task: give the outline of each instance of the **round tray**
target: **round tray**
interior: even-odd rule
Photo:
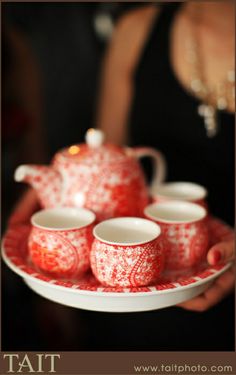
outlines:
[[[203,262],[195,268],[184,271],[164,273],[155,285],[144,287],[132,287],[128,288],[114,287],[105,287],[100,284],[91,273],[86,274],[81,280],[59,280],[38,270],[30,261],[28,254],[27,242],[29,233],[31,228],[30,225],[18,225],[9,228],[4,237],[2,245],[2,255],[5,262],[16,274],[20,275],[28,286],[37,293],[46,298],[64,305],[88,310],[108,312],[133,312],[153,310],[162,308],[177,304],[190,299],[204,292],[217,277],[230,267],[230,264],[212,267]],[[211,245],[221,240],[233,232],[231,228],[217,219],[213,218],[209,218],[209,226]]]

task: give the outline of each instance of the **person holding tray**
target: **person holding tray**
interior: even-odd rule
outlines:
[[[156,148],[163,152],[167,160],[168,170],[168,180],[173,181],[192,181],[204,185],[209,191],[209,211],[232,226],[234,218],[234,112],[235,108],[234,89],[234,48],[235,6],[234,2],[191,2],[179,2],[157,6],[150,3],[128,12],[120,19],[115,30],[104,61],[97,115],[97,126],[105,131],[107,140],[111,143],[136,145],[145,144]],[[159,325],[156,350],[195,350],[220,348],[233,350],[232,341],[226,339],[221,346],[216,345],[216,337],[217,325],[222,318],[232,314],[232,304],[222,300],[233,291],[235,277],[233,266],[216,280],[204,294],[180,305],[183,309],[177,307],[148,313],[149,326]],[[208,251],[207,260],[211,266],[234,259],[234,237],[217,244]],[[10,225],[28,220],[37,207],[35,193],[31,189],[22,199],[16,208],[10,220]],[[140,332],[148,327],[141,323],[147,322],[145,313],[140,313],[137,319]],[[123,326],[126,318],[119,315],[114,318],[118,330]],[[202,331],[210,338],[205,346],[201,341]],[[194,337],[195,343],[189,343],[190,337]],[[185,328],[186,321],[190,329]]]
[[[219,216],[233,226],[234,214],[234,113],[235,107],[234,92],[234,31],[235,23],[234,14],[235,4],[231,2],[193,2],[167,4],[161,9],[153,5],[145,6],[130,12],[121,19],[117,27],[105,59],[97,125],[105,131],[107,139],[112,142],[123,144],[129,140],[131,145],[148,144],[162,151],[167,160],[169,179],[183,181],[188,180],[200,183],[208,188],[210,212]],[[180,305],[184,308],[197,311],[203,311],[213,306],[232,290],[234,283],[234,272],[232,268],[215,282],[213,286],[203,295]],[[208,262],[213,265],[233,258],[234,242],[231,238],[228,242],[215,245],[208,253]]]

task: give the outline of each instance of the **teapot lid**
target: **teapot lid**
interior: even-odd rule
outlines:
[[[73,145],[69,147],[62,150],[57,156],[62,159],[74,162],[90,162],[95,163],[120,161],[128,156],[124,149],[118,146],[111,144],[104,144],[104,134],[101,130],[95,129],[89,129],[86,133],[85,137],[86,143]]]

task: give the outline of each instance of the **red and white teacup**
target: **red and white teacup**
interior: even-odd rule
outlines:
[[[206,196],[207,198],[207,192],[206,188],[198,184],[190,182],[168,182],[156,186],[151,190],[152,201],[157,203],[169,201],[178,200],[195,203],[201,205],[207,209]]]
[[[180,201],[168,201],[170,202],[154,203],[145,208],[144,213],[147,218],[156,222],[161,228],[165,243],[165,254],[166,258],[165,267],[169,270],[178,270],[191,267],[197,265],[206,255],[208,247],[208,230],[206,222],[207,212],[205,208],[197,204]]]
[[[133,217],[121,217],[107,220],[100,223],[94,227],[93,233],[95,237],[91,251],[91,267],[93,272],[96,277],[103,285],[115,287],[118,286],[126,287],[131,286],[135,287],[148,285],[154,282],[158,277],[163,269],[164,259],[164,253],[160,227],[156,224],[149,220]]]
[[[89,269],[90,263],[89,259],[91,246],[93,239],[92,232],[95,219],[95,214],[89,210],[80,208],[60,207],[61,208],[46,209],[38,212],[31,217],[32,228],[29,238],[28,244],[30,257],[32,261],[39,269],[52,274],[57,277],[77,277],[81,275]]]

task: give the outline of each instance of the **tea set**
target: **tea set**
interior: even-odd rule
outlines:
[[[104,143],[104,134],[101,130],[89,129],[86,134],[86,144],[71,145],[55,155],[51,166],[27,165],[20,165],[15,172],[15,180],[29,183],[36,191],[43,209],[35,213],[31,219],[31,230],[27,240],[30,261],[36,270],[59,280],[79,280],[90,270],[103,287],[143,287],[155,284],[164,271],[190,270],[205,259],[209,244],[208,221],[209,217],[206,200],[207,192],[204,187],[190,182],[164,182],[166,173],[166,161],[160,152],[148,147],[131,148],[127,147],[122,148],[111,144]],[[138,160],[147,156],[153,159],[154,173],[151,185],[147,187],[144,174]]]

